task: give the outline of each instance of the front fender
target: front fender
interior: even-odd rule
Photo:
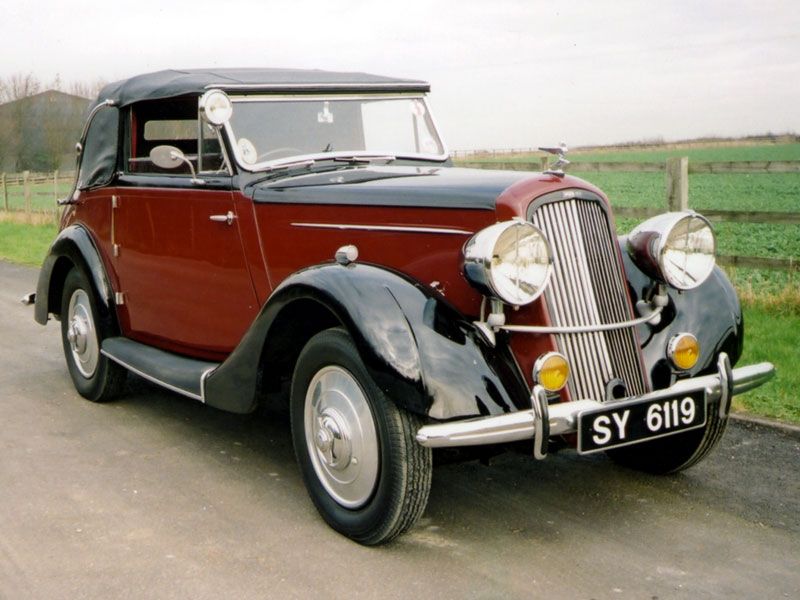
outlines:
[[[69,269],[75,266],[83,269],[92,282],[97,293],[97,303],[101,316],[115,317],[113,292],[97,248],[92,238],[86,229],[79,225],[71,225],[60,232],[52,244],[40,270],[37,286],[34,317],[37,322],[43,325],[47,323],[49,313],[56,313],[60,312],[61,292],[63,282]]]
[[[227,361],[208,378],[206,390],[208,403],[213,403],[212,396],[232,394],[231,384],[236,378],[255,379],[263,345],[276,341],[270,337],[287,329],[279,326],[282,314],[295,314],[285,309],[297,303],[310,302],[322,306],[349,332],[365,365],[378,386],[397,404],[408,411],[440,420],[498,414],[530,407],[529,392],[506,343],[501,343],[495,348],[486,343],[470,322],[433,290],[393,271],[365,264],[325,264],[302,270],[289,277],[275,290],[241,343]],[[263,369],[267,372],[274,365],[264,364]]]

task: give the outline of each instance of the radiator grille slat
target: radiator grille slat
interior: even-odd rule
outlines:
[[[610,226],[605,209],[595,200],[569,199],[542,204],[532,215],[532,222],[544,231],[550,241],[554,257],[554,273],[545,295],[553,324],[557,326],[574,326],[615,323],[633,318],[625,289],[625,279],[616,256],[616,238]],[[628,394],[640,394],[646,391],[638,344],[633,327],[612,331],[575,334],[559,334],[555,336],[559,349],[569,358],[573,371],[569,386],[574,399],[590,398],[604,400],[608,382],[618,378],[626,384]]]

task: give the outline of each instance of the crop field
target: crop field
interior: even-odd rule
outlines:
[[[582,178],[601,188],[608,196],[613,206],[626,207],[665,207],[665,174],[661,172],[581,172],[580,162],[663,162],[670,156],[688,156],[690,161],[702,161],[719,162],[732,161],[800,160],[800,143],[786,144],[752,145],[626,151],[616,150],[569,153],[568,158],[572,163],[568,173]],[[740,173],[708,174],[689,174],[689,206],[702,214],[703,209],[800,212],[800,173]],[[792,258],[800,261],[800,225],[729,223],[717,223],[715,227],[718,235],[719,253],[727,255],[745,255],[772,258]],[[513,162],[538,161],[541,154],[486,157],[479,159],[493,162]],[[622,233],[629,231],[638,221],[631,219],[618,219],[617,228]]]
[[[735,143],[728,145],[710,145],[706,146],[694,145],[686,147],[662,147],[650,149],[633,149],[574,150],[567,155],[572,163],[580,162],[663,162],[669,157],[688,156],[690,161],[715,162],[740,161],[800,161],[800,143],[764,144]],[[480,157],[480,160],[490,160],[508,162],[524,162],[538,159],[542,153],[531,154],[499,155],[492,157]]]

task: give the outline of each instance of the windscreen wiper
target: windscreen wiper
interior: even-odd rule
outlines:
[[[355,155],[351,156],[336,156],[332,158],[333,161],[338,162],[345,162],[351,164],[358,164],[362,163],[367,164],[376,161],[385,161],[390,162],[396,160],[396,157],[392,155]]]
[[[301,167],[305,167],[314,165],[316,161],[313,159],[304,159],[300,160],[282,163],[265,167],[262,171],[268,172],[272,172],[276,170],[281,170]]]

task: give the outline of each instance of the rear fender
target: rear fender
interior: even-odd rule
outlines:
[[[64,281],[69,270],[74,266],[82,269],[93,283],[96,293],[97,307],[101,317],[110,317],[116,324],[116,314],[112,288],[110,284],[98,250],[91,236],[85,228],[79,225],[71,225],[60,232],[52,244],[40,270],[37,287],[34,318],[39,324],[46,324],[50,313],[58,315],[61,309],[61,299]]]

